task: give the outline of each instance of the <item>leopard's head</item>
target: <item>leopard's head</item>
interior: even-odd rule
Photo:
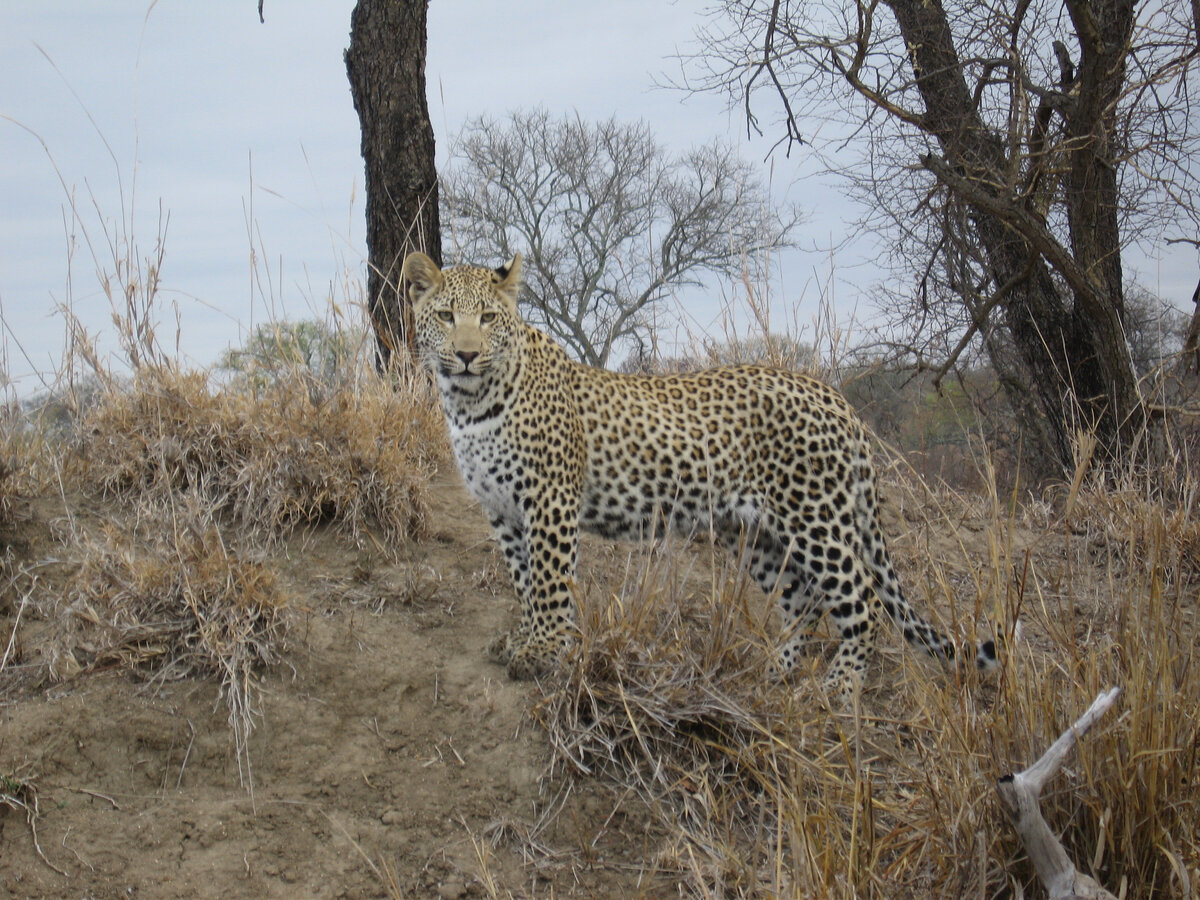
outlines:
[[[411,284],[409,295],[412,308],[418,358],[437,375],[439,382],[460,392],[473,393],[479,390],[493,371],[510,361],[519,345],[523,327],[517,308],[517,300],[521,283],[521,258],[519,254],[505,265],[495,269],[465,265],[442,270],[424,253],[411,253],[403,263],[403,277]]]

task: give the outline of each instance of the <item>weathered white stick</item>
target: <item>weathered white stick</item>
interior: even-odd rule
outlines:
[[[1088,876],[1079,872],[1041,815],[1039,804],[1040,794],[1045,784],[1058,770],[1079,739],[1115,702],[1120,692],[1120,687],[1114,687],[1098,696],[1086,712],[1052,744],[1039,760],[1024,771],[1005,776],[998,781],[997,789],[1028,852],[1036,872],[1048,890],[1051,900],[1069,900],[1075,898],[1093,900],[1117,900],[1113,895]]]

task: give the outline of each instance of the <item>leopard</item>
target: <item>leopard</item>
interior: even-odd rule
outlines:
[[[881,530],[872,437],[845,397],[825,382],[791,370],[751,365],[717,367],[684,374],[625,374],[579,363],[545,333],[525,321],[517,306],[523,283],[520,253],[498,268],[462,264],[442,269],[425,253],[413,252],[402,264],[417,359],[435,379],[455,459],[470,493],[486,513],[520,605],[516,625],[488,644],[487,652],[514,679],[531,679],[554,668],[576,640],[577,573],[581,530],[618,540],[647,540],[671,530],[693,536],[705,531],[731,551],[775,603],[783,624],[774,666],[783,678],[793,671],[818,621],[828,613],[837,643],[824,680],[837,691],[850,694],[863,686],[881,618],[887,614],[910,644],[945,662],[973,658],[984,671],[999,665],[994,640],[960,648],[916,612],[904,596]]]

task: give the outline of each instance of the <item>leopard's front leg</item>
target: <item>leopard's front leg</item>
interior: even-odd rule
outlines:
[[[522,520],[499,513],[490,513],[489,518],[495,538],[503,556],[518,602],[524,604],[523,598],[529,596],[529,576],[530,570],[528,546],[525,526]],[[507,666],[516,650],[527,642],[528,635],[523,618],[515,629],[502,631],[488,644],[486,650],[488,657],[499,664]]]
[[[493,643],[489,650],[495,659],[506,655],[507,674],[514,679],[529,679],[554,667],[576,637],[574,602],[575,576],[578,558],[578,498],[560,486],[547,486],[531,489],[523,503],[525,520],[521,534],[524,552],[515,551],[511,559],[526,562],[525,569],[514,574],[514,583],[520,605],[520,619],[517,629]],[[503,641],[503,649],[495,646]]]

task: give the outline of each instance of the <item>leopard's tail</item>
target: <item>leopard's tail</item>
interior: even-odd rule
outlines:
[[[909,643],[932,655],[947,661],[954,661],[961,655],[968,659],[973,657],[979,671],[989,671],[998,668],[1000,664],[996,641],[991,639],[980,641],[973,647],[963,647],[962,655],[953,641],[917,614],[904,595],[898,578],[891,563],[884,538],[877,524],[872,520],[863,534],[867,565],[873,576],[875,589],[881,603]]]

